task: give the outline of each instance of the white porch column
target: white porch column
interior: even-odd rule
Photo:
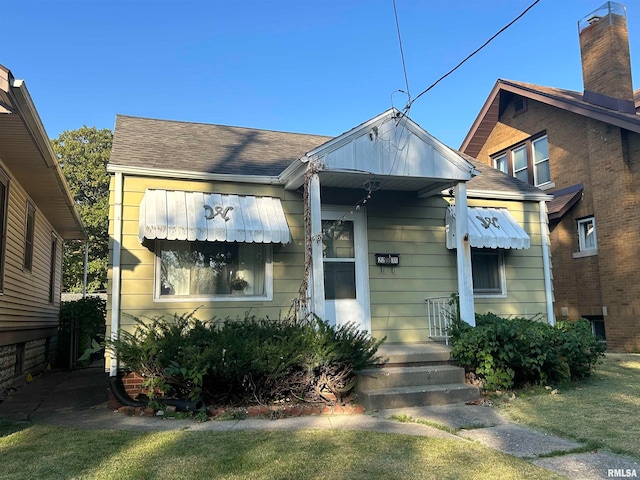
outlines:
[[[312,258],[311,287],[311,311],[324,320],[325,318],[325,302],[324,279],[323,257],[322,246],[322,227],[321,208],[320,183],[318,173],[313,173],[308,184],[309,188],[309,198],[312,246],[311,251]]]
[[[472,326],[475,326],[475,320],[471,257],[468,222],[467,203],[466,182],[457,182],[455,190],[456,246],[458,287],[460,307],[460,318]]]

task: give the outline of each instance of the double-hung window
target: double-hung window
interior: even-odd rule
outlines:
[[[495,249],[477,248],[471,248],[472,273],[473,289],[475,295],[480,296],[502,296],[506,294],[506,290],[504,276],[504,263],[502,250]]]
[[[492,157],[494,167],[499,170],[532,185],[542,187],[551,185],[551,178],[547,135],[542,136],[538,135],[523,142],[521,142],[498,153]]]
[[[24,253],[23,266],[26,271],[31,271],[33,263],[34,237],[35,237],[35,209],[34,205],[27,201],[26,208],[25,233],[25,240]]]

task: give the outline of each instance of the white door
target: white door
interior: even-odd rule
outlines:
[[[353,321],[361,330],[371,332],[370,317],[368,262],[368,255],[366,225],[366,215],[363,209],[351,213],[346,209],[338,207],[323,207],[322,212],[324,287],[325,293],[325,319],[331,323],[340,326]]]

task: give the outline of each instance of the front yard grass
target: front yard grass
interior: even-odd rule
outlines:
[[[174,479],[343,479],[364,480],[469,478],[480,479],[551,479],[562,478],[515,457],[500,453],[469,442],[361,431],[312,430],[289,432],[192,432],[186,431],[144,432],[70,429],[43,425],[20,425],[0,420],[0,456],[2,463],[0,478],[21,479],[115,479],[169,478]]]
[[[640,459],[640,418],[638,414],[640,407],[640,354],[619,354],[607,353],[603,364],[597,366],[591,377],[579,382],[560,385],[548,385],[553,388],[538,387],[520,390],[513,401],[506,403],[497,402],[501,410],[510,420],[599,447]],[[556,388],[559,393],[551,394]]]

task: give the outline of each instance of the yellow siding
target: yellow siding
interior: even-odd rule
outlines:
[[[152,316],[186,313],[200,307],[197,316],[204,319],[211,318],[242,317],[249,308],[252,315],[274,317],[285,316],[298,292],[303,274],[304,252],[304,235],[302,199],[300,193],[284,191],[281,186],[237,184],[125,177],[123,206],[122,297],[122,326],[131,329],[134,321],[127,315]],[[145,188],[155,188],[275,196],[281,198],[294,241],[287,245],[273,245],[274,301],[220,302],[181,302],[153,301],[155,253],[138,242],[138,210]],[[388,342],[415,342],[428,340],[425,301],[427,297],[448,296],[457,290],[456,253],[445,246],[445,214],[448,202],[440,197],[421,199],[408,195],[400,196],[387,192],[378,192],[367,205],[367,225],[372,335],[378,338],[386,336]],[[489,311],[504,315],[532,315],[545,312],[545,295],[538,202],[494,201],[469,199],[469,206],[506,207],[531,237],[531,249],[506,251],[504,256],[507,285],[507,298],[476,298],[476,312],[483,313]],[[400,253],[400,265],[394,269],[375,265],[374,253]],[[111,209],[113,213],[113,184],[112,180]],[[113,219],[109,228],[113,233]]]

